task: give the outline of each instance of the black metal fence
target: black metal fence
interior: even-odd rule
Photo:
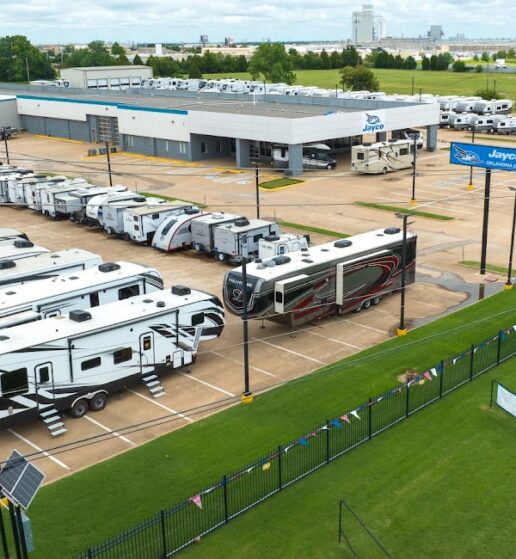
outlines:
[[[249,465],[226,475],[220,480],[173,507],[165,510],[113,538],[78,555],[76,559],[161,559],[173,555],[254,506],[402,420],[516,354],[516,324],[452,357],[442,361],[426,371],[413,376],[404,383],[339,416],[324,422],[290,443],[280,446]]]

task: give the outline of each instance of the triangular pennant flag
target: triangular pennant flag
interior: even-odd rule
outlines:
[[[452,360],[452,364],[455,365],[459,358],[457,357]]]
[[[383,398],[383,396],[379,396],[381,397],[378,397],[376,401],[377,403],[381,401]]]
[[[351,423],[347,414],[343,414],[345,415],[340,416],[340,419],[348,423]]]
[[[327,425],[323,425],[325,426],[322,426],[318,429],[321,430],[328,430],[329,428],[329,426]]]
[[[474,347],[473,352],[475,355],[476,353],[477,352],[479,348],[478,347]]]
[[[286,453],[293,447],[292,443],[291,445],[289,445],[282,450]]]
[[[312,438],[313,437],[317,437],[318,435],[319,434],[315,431],[311,433]]]
[[[201,496],[199,495],[194,495],[194,496],[190,498],[190,501],[194,503],[195,505],[201,509],[203,508],[202,503]]]
[[[305,439],[307,438],[301,437],[299,440],[299,444],[303,446],[309,446],[309,444],[307,440]]]
[[[252,466],[246,470],[246,473],[250,473],[255,467],[256,466]]]
[[[331,422],[331,424],[335,426],[335,427],[342,428],[342,426],[338,420],[339,419],[333,419]]]
[[[437,377],[438,374],[436,368],[434,367],[435,368],[431,368],[430,371],[434,377]]]
[[[432,378],[429,372],[427,371],[423,373],[424,377],[429,380],[432,380]]]
[[[352,415],[358,419],[360,419],[360,418],[356,410],[354,410],[350,412],[351,414]]]
[[[423,385],[425,383],[425,379],[423,378],[424,379],[419,379],[418,383],[419,385]]]
[[[272,463],[268,462],[264,464],[263,463],[262,470],[265,471],[266,471],[270,469],[271,465],[271,464]]]
[[[513,325],[512,328],[516,333],[516,325]]]

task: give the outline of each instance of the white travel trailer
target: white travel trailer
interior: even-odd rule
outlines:
[[[57,206],[58,206],[56,198],[57,196],[77,190],[79,188],[86,190],[91,187],[84,179],[73,179],[69,181],[66,181],[61,184],[41,190],[40,197],[41,195],[41,210],[43,214],[54,218],[58,216]]]
[[[74,310],[90,308],[163,289],[163,282],[159,272],[154,269],[128,262],[118,262],[114,263],[106,263],[81,271],[74,272],[15,286],[10,286],[0,289],[0,329],[62,315]]]
[[[215,296],[176,285],[170,290],[152,293],[86,310],[75,310],[64,316],[46,319],[46,329],[37,322],[16,326],[2,332],[0,339],[0,428],[7,428],[27,420],[41,418],[53,436],[67,432],[59,413],[66,410],[74,417],[83,417],[89,410],[98,411],[105,408],[109,394],[139,383],[145,383],[154,397],[165,394],[157,376],[159,374],[194,364],[200,342],[220,335],[224,326],[224,313],[221,303]]]
[[[214,233],[215,228],[225,223],[231,223],[239,219],[242,219],[242,216],[230,214],[226,214],[222,212],[217,212],[194,218],[191,222],[192,245],[195,251],[207,253],[213,255],[215,250]]]
[[[450,111],[441,111],[439,117],[439,124],[440,128],[448,128],[452,126],[455,120],[455,119],[458,115],[457,113]]]
[[[104,205],[102,221],[102,226],[108,235],[118,235],[125,236],[125,227],[124,214],[129,208],[156,206],[165,203],[165,200],[151,197],[142,197],[143,201],[135,199],[126,201],[118,201]]]
[[[387,142],[366,143],[356,146],[352,146],[351,155],[351,166],[352,170],[360,173],[371,174],[385,174],[388,172],[409,168],[413,165],[414,149],[413,141],[408,140],[391,140]]]
[[[482,116],[477,116],[472,123],[472,128],[474,128],[476,132],[487,132],[491,133],[496,131],[497,124],[502,121],[506,119],[506,115],[484,115]]]
[[[34,175],[32,171],[13,168],[10,166],[0,166],[0,203],[10,203],[9,192],[9,187],[10,183],[19,179],[24,176],[29,176]]]
[[[304,250],[308,250],[310,243],[310,239],[309,235],[296,235],[285,233],[278,236],[273,236],[265,237],[259,240],[258,249],[258,258],[263,259],[271,258],[275,256],[279,256],[288,253]]]
[[[31,242],[25,239],[14,239],[0,245],[0,261],[5,261],[3,260],[12,261],[22,259],[50,252],[49,250],[43,247],[35,245]]]
[[[124,201],[132,201],[143,202],[145,201],[145,197],[135,192],[129,191],[121,191],[95,196],[87,202],[85,221],[91,225],[102,225],[104,212],[108,205]]]
[[[475,105],[474,112],[481,115],[488,114],[507,114],[511,112],[512,108],[512,101],[507,99],[501,99],[503,100],[479,101]]]
[[[66,177],[50,177],[45,180],[35,180],[27,181],[24,187],[26,204],[28,208],[37,211],[41,211],[41,191],[56,185],[62,184],[68,180]]]
[[[303,145],[302,160],[303,168],[328,169],[335,169],[337,164],[336,160],[330,157],[328,154],[330,147],[322,143],[312,143]],[[289,158],[288,146],[274,146],[272,149],[272,159],[271,163],[273,167],[283,168],[288,166]]]
[[[123,235],[126,240],[131,240],[151,246],[156,231],[160,224],[167,218],[171,216],[183,214],[188,210],[199,210],[193,204],[178,200],[174,200],[158,205],[154,204],[141,207],[127,208],[123,213],[124,227],[124,231]]]
[[[55,208],[57,214],[69,217],[72,222],[84,222],[86,215],[86,207],[88,203],[93,197],[114,192],[126,192],[126,187],[118,185],[111,187],[101,187],[92,185],[88,185],[86,188],[82,187],[74,191],[63,193],[56,195],[56,204]]]
[[[87,182],[81,178],[71,179],[59,177],[55,180],[51,178],[32,185],[27,196],[29,203],[29,208],[33,209],[46,215],[50,215],[49,210],[54,207],[54,203],[53,196],[61,191],[57,190],[53,192],[50,205],[47,197],[43,194],[49,189],[57,189],[64,188],[63,193],[68,188],[71,190],[79,188],[79,187]]]
[[[511,135],[516,134],[516,117],[509,117],[504,120],[497,123],[496,129],[496,133],[500,134],[504,134]]]
[[[4,260],[0,261],[0,287],[10,286],[52,277],[65,273],[84,270],[102,263],[101,258],[97,255],[90,252],[75,248],[51,253],[45,253],[30,257],[18,260]]]
[[[401,285],[403,242],[403,234],[399,227],[390,227],[313,247],[306,251],[295,252],[270,259],[247,264],[247,279],[246,286],[248,306],[248,317],[269,319],[295,327],[337,312],[339,314],[368,308],[379,303],[382,297],[399,289]],[[241,316],[243,311],[243,288],[242,269],[240,267],[226,273],[224,281],[224,301],[227,308],[233,314]],[[416,249],[416,235],[409,232],[406,249],[405,272],[406,286],[415,281]]]
[[[240,218],[233,222],[221,224],[214,228],[213,253],[216,258],[220,261],[253,257],[258,255],[259,241],[265,237],[275,236],[280,234],[280,229],[277,223],[267,221],[259,219],[254,219]]]
[[[458,115],[455,119],[453,123],[453,128],[457,130],[469,130],[476,119],[476,115],[469,113],[463,113]]]
[[[193,219],[210,214],[203,212],[193,207],[191,210],[186,210],[183,214],[170,216],[163,221],[158,227],[154,235],[152,242],[153,247],[169,252],[180,249],[192,248],[192,240],[191,223]]]
[[[8,183],[7,192],[8,198],[8,202],[18,205],[24,205],[26,201],[26,196],[25,191],[30,185],[39,183],[43,184],[48,182],[48,177],[41,175],[36,175],[32,173],[21,176],[14,176]]]

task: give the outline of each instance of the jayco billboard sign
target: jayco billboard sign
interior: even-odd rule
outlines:
[[[362,120],[362,134],[381,132],[385,130],[385,111],[373,111],[375,112],[364,113]]]
[[[484,168],[493,170],[516,171],[516,149],[512,148],[477,144],[461,143],[452,142],[450,149],[450,163],[455,164]]]

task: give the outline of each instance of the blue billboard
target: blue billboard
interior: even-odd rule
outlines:
[[[496,170],[511,171],[516,171],[516,149],[512,148],[496,146],[489,146],[480,144],[462,143],[452,142],[450,149],[450,163]]]

